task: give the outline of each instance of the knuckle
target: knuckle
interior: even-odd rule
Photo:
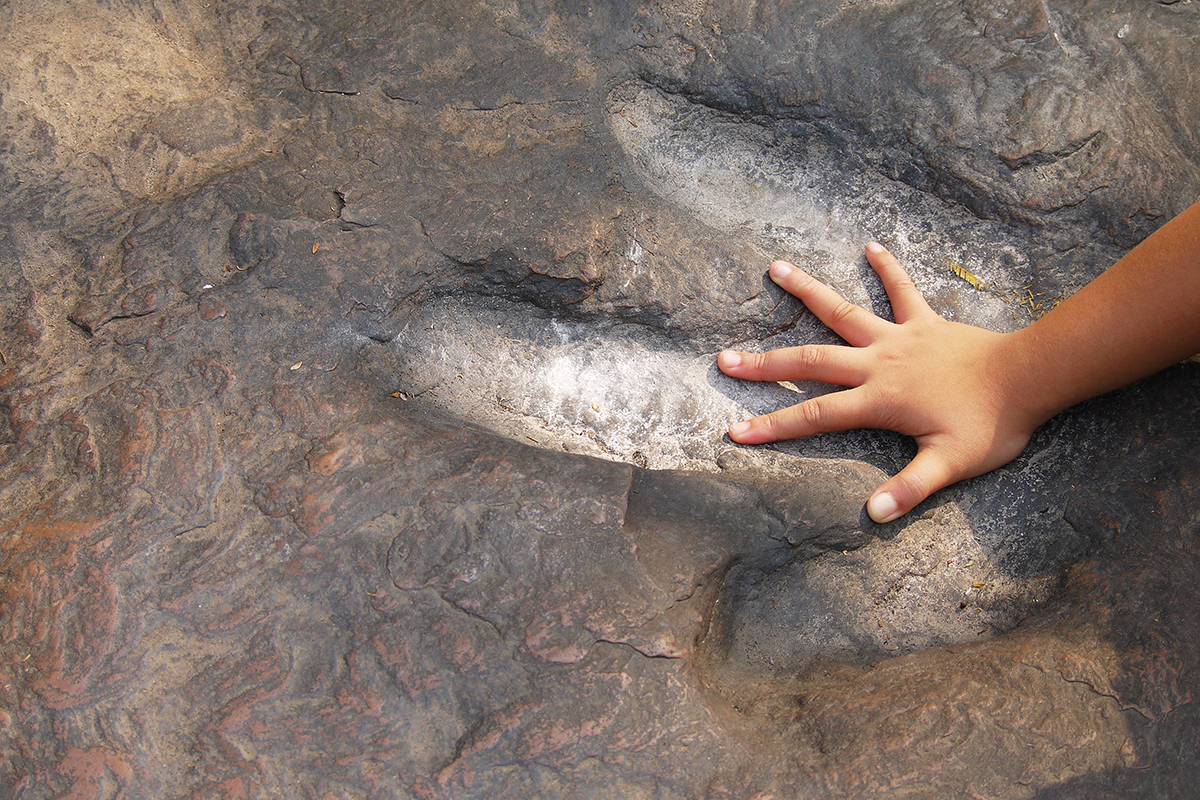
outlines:
[[[914,471],[906,475],[901,476],[900,482],[907,497],[914,505],[922,499],[926,497],[931,493],[927,481],[923,475]]]
[[[859,310],[858,306],[846,300],[842,299],[832,310],[831,315],[831,321],[835,324],[843,323],[850,319]]]
[[[790,424],[788,410],[784,409],[767,415],[763,418],[770,436],[775,441],[792,437],[796,434],[790,432],[794,426]]]
[[[798,405],[797,411],[802,422],[808,429],[815,430],[819,430],[825,415],[824,410],[824,405],[819,398],[813,398]]]
[[[803,346],[798,349],[797,357],[798,365],[807,372],[812,372],[817,370],[825,361],[824,351],[819,348],[811,346]]]
[[[907,419],[903,410],[898,408],[888,407],[878,411],[878,418],[876,424],[883,430],[901,431],[908,429]]]
[[[770,366],[775,357],[773,351],[764,352],[751,355],[745,362],[745,366],[749,367],[756,373],[762,372]]]
[[[778,440],[781,436],[782,422],[778,411],[759,418],[768,435],[774,440]]]
[[[881,423],[889,429],[904,433],[912,426],[906,424],[911,414],[910,404],[902,391],[892,387],[882,386],[873,386],[870,398]]]
[[[822,285],[817,279],[811,275],[803,272],[798,271],[794,273],[794,285],[797,290],[803,290]]]

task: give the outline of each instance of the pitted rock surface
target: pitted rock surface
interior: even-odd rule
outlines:
[[[763,798],[1064,798],[1188,796],[1199,778],[1200,366],[1190,361],[1052,419],[1012,465],[938,493],[901,522],[875,527],[862,509],[870,490],[914,453],[904,437],[868,430],[746,449],[722,436],[728,424],[834,387],[738,384],[714,368],[715,351],[837,340],[764,276],[772,258],[792,258],[861,305],[891,313],[861,250],[870,238],[886,241],[940,314],[1000,331],[1026,325],[1200,195],[1200,6],[1189,2],[983,3],[521,2],[152,4],[13,1],[0,12],[0,797]]]

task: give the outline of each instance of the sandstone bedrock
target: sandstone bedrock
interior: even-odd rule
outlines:
[[[723,435],[729,423],[834,388],[815,384],[741,385],[715,369],[715,352],[837,340],[765,276],[771,259],[789,258],[880,315],[891,310],[861,251],[871,238],[888,243],[941,315],[997,330],[1019,329],[1200,197],[1200,2],[1027,0],[584,2],[578,0],[292,1],[10,0],[0,17],[0,798],[745,798],[1132,798],[1192,796],[1200,776],[1200,364],[1191,361],[1059,415],[1010,466],[938,493],[903,520],[876,527],[863,512],[868,492],[913,455],[908,439],[866,430],[751,449]]]

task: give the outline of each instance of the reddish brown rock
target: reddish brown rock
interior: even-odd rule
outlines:
[[[888,240],[942,314],[1008,331],[1040,311],[972,289],[945,266],[952,261],[997,287],[1069,293],[1195,194],[1200,183],[1188,71],[1196,61],[1197,6],[1109,1],[1077,9],[1048,3],[682,4],[360,4],[344,8],[263,2],[231,8],[62,6],[52,19],[21,3],[2,11],[0,138],[0,797],[786,798],[1063,798],[1188,796],[1199,776],[1197,502],[1200,368],[1190,362],[1059,416],[1011,466],[939,493],[903,522],[874,527],[862,512],[867,492],[912,455],[911,443],[885,432],[852,432],[769,449],[737,448],[721,437],[729,421],[825,388],[736,385],[712,367],[715,348],[833,340],[811,315],[762,277],[771,257],[794,257],[858,302],[888,313],[859,249],[868,236]]]

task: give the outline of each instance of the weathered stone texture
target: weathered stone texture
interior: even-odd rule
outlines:
[[[1189,796],[1198,778],[1200,367],[1191,361],[1051,420],[1013,465],[939,493],[904,521],[875,527],[862,510],[869,490],[913,455],[902,436],[865,430],[754,450],[723,439],[726,424],[831,387],[738,385],[712,366],[719,346],[765,347],[835,338],[763,276],[772,257],[794,258],[856,301],[888,314],[884,294],[860,255],[868,238],[886,239],[941,314],[1000,330],[1017,329],[1200,195],[1199,6],[1183,2],[572,3],[116,3],[15,1],[0,11],[0,797],[761,798],[1065,798]],[[946,262],[962,265],[992,287],[981,293],[954,276]]]

